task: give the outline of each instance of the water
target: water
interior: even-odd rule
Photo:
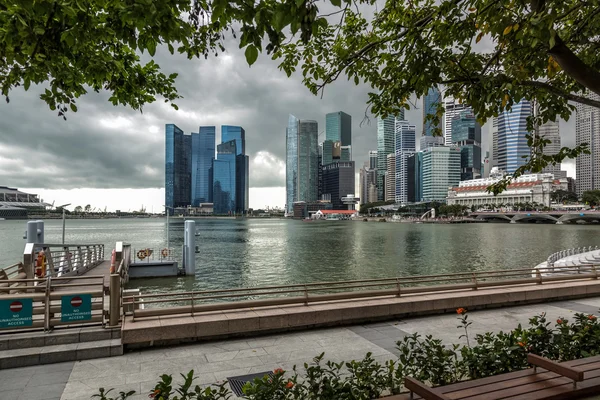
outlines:
[[[196,242],[201,252],[196,256],[197,272],[196,277],[181,277],[134,280],[129,286],[141,288],[145,292],[160,292],[175,288],[185,290],[303,283],[319,281],[355,280],[369,278],[451,273],[456,272],[532,267],[545,260],[551,253],[568,248],[598,245],[598,226],[590,225],[506,224],[420,224],[361,222],[307,222],[278,219],[255,219],[241,220],[207,219],[198,221]],[[132,244],[133,248],[162,248],[166,246],[166,220],[151,219],[67,220],[66,243],[105,243],[107,258],[116,241],[124,241]],[[26,221],[0,221],[0,266],[6,266],[22,260]],[[171,247],[176,248],[176,256],[179,261],[183,242],[183,220],[171,219]],[[45,242],[60,243],[62,228],[61,220],[46,220],[45,225]]]

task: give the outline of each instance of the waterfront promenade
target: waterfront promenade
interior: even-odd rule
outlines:
[[[230,377],[282,368],[289,371],[295,365],[301,367],[304,362],[311,362],[313,357],[325,351],[325,359],[337,361],[359,359],[371,351],[378,362],[396,358],[394,343],[406,335],[417,332],[423,335],[430,334],[443,340],[444,344],[463,343],[464,339],[458,339],[462,332],[457,327],[457,315],[452,313],[394,320],[383,322],[269,335],[250,338],[225,340],[128,352],[124,356],[4,370],[0,370],[0,380],[3,384],[4,395],[18,400],[73,400],[88,399],[101,387],[137,391],[134,400],[147,399],[149,393],[161,374],[172,374],[178,383],[181,379],[179,374],[193,369],[198,377],[195,383],[205,385],[218,382]],[[546,312],[551,323],[559,317],[570,319],[577,312],[599,314],[600,296],[583,299],[469,312],[473,323],[470,328],[471,336],[488,331],[510,330],[520,324],[526,325],[529,318],[542,312]]]

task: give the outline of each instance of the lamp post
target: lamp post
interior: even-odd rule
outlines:
[[[65,207],[71,205],[71,203],[68,203],[58,207],[62,209],[62,244],[66,243],[65,242]]]

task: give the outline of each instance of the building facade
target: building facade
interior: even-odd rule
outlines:
[[[340,142],[342,146],[351,146],[352,144],[351,140],[352,136],[352,119],[350,115],[341,111],[326,114],[326,140],[329,140],[333,142]]]
[[[576,146],[587,143],[590,154],[580,154],[576,160],[576,181],[577,195],[581,196],[584,191],[600,189],[600,109],[587,105],[576,103],[577,110],[576,117]],[[600,95],[593,93],[588,93],[586,96],[593,100],[600,101]]]
[[[395,201],[396,185],[396,155],[392,153],[393,154],[388,154],[387,159],[387,170],[385,176],[385,188],[384,195],[385,193],[384,201]]]
[[[236,162],[237,152],[236,139],[217,145],[217,157],[213,162],[213,202],[214,214],[226,215],[234,214],[237,210],[236,199],[237,201],[236,192],[237,187],[236,180]]]
[[[437,111],[438,104],[442,103],[442,94],[437,88],[433,87],[428,90],[428,94],[423,97],[423,111],[422,115],[423,123],[423,131],[422,136],[427,137],[427,136],[432,137],[434,136],[434,129],[438,128],[442,134],[443,133],[442,120],[441,118],[437,126],[431,121],[427,121],[427,115],[435,115]]]
[[[172,214],[174,208],[189,206],[191,198],[191,136],[185,136],[183,131],[174,124],[166,124],[165,129],[165,204],[168,212]]]
[[[481,127],[471,110],[463,110],[460,114],[456,114],[452,121],[452,138],[453,146],[459,147],[461,152],[461,180],[468,180],[481,178]]]
[[[524,99],[519,102],[514,104],[510,111],[505,111],[498,116],[498,154],[497,167],[508,174],[513,174],[516,170],[527,162],[527,159],[530,155],[530,149],[527,142],[527,118],[532,115],[532,104],[527,100]]]
[[[236,177],[235,202],[235,213],[245,213],[249,208],[249,158],[246,154],[245,137],[245,130],[240,126],[223,125],[221,128],[221,142],[226,143],[231,141],[235,141],[236,147],[236,159],[235,163]]]
[[[286,130],[286,210],[288,214],[293,214],[293,203],[298,201],[313,202],[318,200],[318,185],[319,173],[318,158],[319,154],[318,137],[318,125],[316,121],[306,120],[301,120],[290,114],[288,121],[288,126]]]
[[[555,155],[559,153],[561,149],[561,141],[559,125],[559,121],[549,121],[537,127],[537,132],[539,136],[550,141],[544,148],[544,155]],[[542,173],[552,173],[555,179],[566,178],[566,171],[561,171],[561,163],[557,163],[556,165],[549,165],[543,168]]]
[[[448,195],[449,188],[458,185],[460,181],[461,161],[461,152],[459,148],[443,146],[445,147],[433,147],[422,150],[422,201],[445,201]]]
[[[369,151],[369,168],[372,169],[377,169],[377,150],[373,150]]]
[[[192,165],[191,176],[191,206],[198,207],[200,203],[212,203],[212,164],[215,157],[215,126],[201,126],[198,133],[192,133],[192,157],[191,161]]]
[[[469,207],[473,206],[498,205],[511,206],[518,203],[537,203],[550,208],[551,200],[551,193],[557,190],[568,190],[568,184],[567,179],[554,179],[553,174],[529,174],[523,175],[517,178],[502,192],[496,196],[491,193],[487,192],[487,188],[491,185],[498,182],[502,177],[502,173],[497,176],[460,182],[458,186],[451,188],[448,192],[447,203],[450,205],[455,204],[464,205]]]
[[[323,166],[323,190],[324,194],[330,201],[334,210],[339,210],[347,208],[342,201],[342,198],[349,194],[354,195],[355,191],[355,166],[354,161],[340,161]]]
[[[452,143],[452,121],[455,115],[457,115],[464,110],[471,109],[466,105],[461,103],[456,100],[451,96],[446,96],[444,99],[444,106],[445,110],[444,117],[444,144],[449,147]]]
[[[395,195],[394,199],[396,203],[406,203],[408,200],[408,165],[407,161],[408,157],[416,151],[416,129],[415,125],[411,125],[408,121],[398,121],[397,119],[395,130],[395,180]]]
[[[387,155],[395,153],[395,120],[404,120],[404,112],[403,110],[396,116],[389,116],[385,118],[378,118],[377,121],[377,175],[378,201],[382,201],[385,200],[385,182],[387,169]]]

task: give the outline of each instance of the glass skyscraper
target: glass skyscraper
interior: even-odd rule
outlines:
[[[445,201],[450,187],[458,186],[460,179],[461,153],[459,148],[455,147],[440,146],[427,148],[421,151],[422,155],[422,201]]]
[[[198,133],[191,133],[192,147],[191,191],[191,206],[198,207],[200,203],[212,203],[212,191],[213,187],[212,180],[212,165],[215,155],[215,126],[201,126]]]
[[[497,165],[499,169],[509,174],[513,174],[518,168],[526,163],[527,159],[530,155],[530,149],[527,143],[527,119],[532,113],[532,104],[527,100],[523,100],[513,105],[511,111],[505,111],[498,116],[498,156]]]
[[[213,208],[215,214],[231,214],[236,213],[236,139],[217,145],[217,158],[213,162]]]
[[[432,121],[426,121],[426,116],[432,114],[430,115],[435,115],[437,110],[437,104],[442,103],[442,96],[440,91],[436,87],[431,87],[428,92],[423,98],[423,136],[433,136],[433,131],[436,127]],[[440,130],[441,133],[442,129],[442,119],[441,117],[437,126]]]
[[[191,196],[190,179],[191,181],[191,136],[185,136],[182,130],[173,124],[166,124],[165,129],[165,204],[169,213],[172,214],[175,207],[185,207],[189,204]]]
[[[240,126],[223,125],[221,128],[221,142],[226,143],[233,140],[236,145],[236,155],[235,166],[236,176],[235,201],[235,213],[243,213],[247,211],[249,207],[249,158],[246,154],[245,149],[245,130]]]
[[[394,201],[397,203],[404,203],[408,202],[408,166],[407,161],[408,157],[416,151],[416,127],[407,121],[396,120],[395,127],[395,166],[394,170],[395,176],[395,188]]]
[[[481,127],[477,121],[471,110],[464,110],[459,114],[454,116],[452,123],[452,139],[453,145],[459,147],[461,151],[461,181],[481,178]]]
[[[401,110],[397,116],[389,116],[386,118],[377,118],[377,181],[378,201],[383,201],[384,199],[385,177],[387,169],[387,155],[395,153],[395,123],[396,119],[400,120],[404,120],[404,110]]]
[[[288,125],[286,131],[286,211],[289,213],[293,212],[293,202],[302,201],[310,202],[318,200],[318,184],[319,174],[318,159],[319,155],[318,136],[318,125],[316,121],[305,120],[301,120],[290,114],[288,121]]]
[[[221,125],[221,143],[225,143],[232,140],[236,140],[236,147],[237,155],[245,155],[245,131],[241,126],[237,126]]]
[[[330,140],[333,142],[341,142],[341,146],[351,146],[351,128],[352,120],[351,116],[341,111],[326,114],[326,140]]]

